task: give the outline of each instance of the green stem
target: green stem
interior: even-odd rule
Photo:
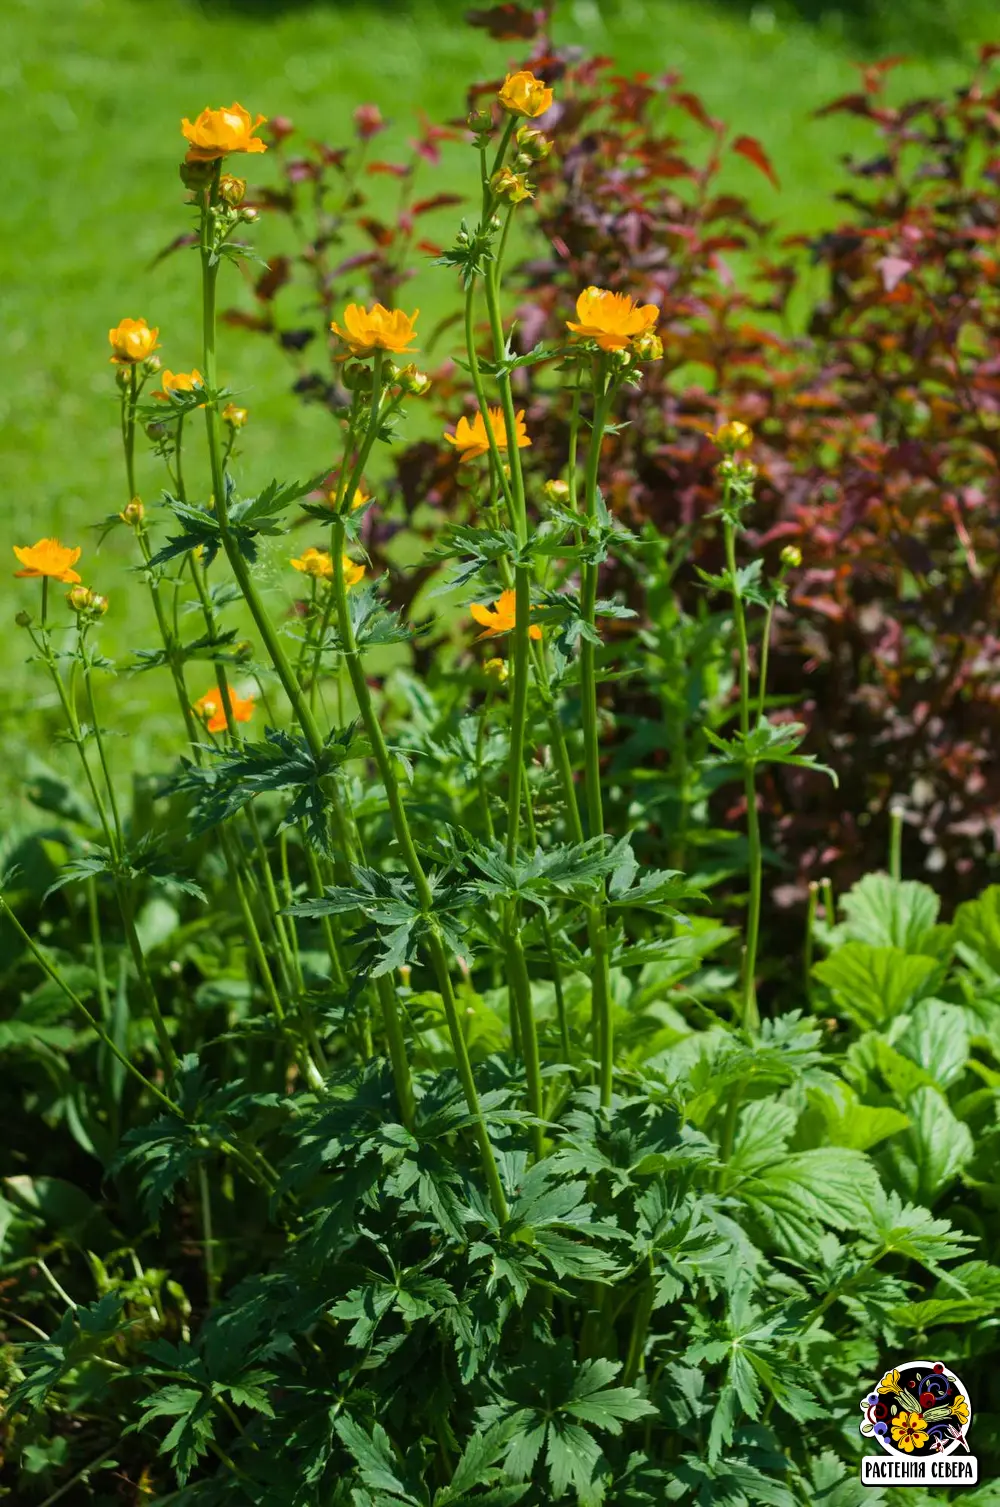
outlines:
[[[593,969],[593,1007],[601,1105],[611,1105],[614,1056],[613,1021],[606,925],[606,903],[604,895],[590,909],[588,923]],[[582,636],[580,649],[581,715],[583,726],[585,793],[589,837],[593,838],[605,832],[601,781],[595,645],[587,636]],[[600,359],[595,376],[595,402],[584,480],[584,510],[587,523],[592,526],[597,522],[597,497],[600,454],[610,403],[606,360]],[[586,560],[582,566],[581,613],[584,623],[595,632],[598,565]]]
[[[804,982],[807,994],[811,996],[812,988],[812,982],[811,978],[813,962],[814,938],[814,932],[818,902],[819,886],[816,881],[810,881],[805,933],[803,962]]]
[[[762,858],[756,788],[756,766],[744,752],[744,784],[746,801],[750,890],[744,949],[741,991],[741,1016],[743,1026],[749,1030],[757,1030],[760,1020],[756,997],[756,964],[761,910]],[[739,666],[740,727],[744,740],[749,735],[750,726],[749,647],[742,593],[737,573],[735,547],[736,523],[725,511],[723,517],[725,553],[730,582]],[[723,507],[727,510],[729,485],[727,480]]]
[[[202,1226],[203,1246],[208,1308],[214,1307],[218,1296],[218,1274],[215,1263],[215,1245],[213,1231],[210,1188],[205,1164],[199,1161],[197,1170]]]
[[[890,831],[889,872],[892,879],[897,882],[901,882],[902,872],[902,851],[903,807],[894,804],[890,809]]]
[[[428,920],[428,947],[444,1008],[460,1079],[474,1126],[494,1211],[500,1223],[507,1219],[507,1205],[472,1072],[467,1046],[460,1024],[446,956],[439,929],[433,918],[433,892],[416,850],[392,761],[374,708],[351,621],[343,565],[345,523],[339,514],[333,524],[334,585],[339,629],[349,676],[385,791],[396,839],[415,888],[418,903]],[[412,1093],[404,1042],[400,1039],[392,1056],[393,1069],[398,1061],[407,1065],[404,1083],[395,1082],[401,1105]],[[398,1020],[386,1019],[386,1030],[392,1044],[394,1032],[402,1033]]]

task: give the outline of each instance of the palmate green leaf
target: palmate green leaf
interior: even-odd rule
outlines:
[[[836,788],[839,782],[835,771],[812,756],[796,753],[808,731],[802,723],[776,723],[763,716],[748,734],[735,733],[727,739],[720,736],[707,726],[701,728],[705,738],[718,752],[714,755],[706,755],[701,761],[703,768],[741,767],[774,764],[790,765],[808,769],[827,775]]]
[[[142,1416],[124,1432],[143,1430],[157,1418],[171,1418],[175,1420],[159,1447],[159,1453],[168,1455],[182,1485],[186,1482],[199,1459],[207,1453],[214,1437],[215,1417],[210,1395],[201,1388],[170,1384],[142,1403]]]
[[[946,1090],[960,1080],[967,1067],[970,1051],[970,1039],[966,1012],[959,1006],[948,1004],[936,999],[924,999],[913,1009],[911,1021],[896,1042],[899,1051],[919,1065],[942,1090]]]
[[[11,1388],[5,1400],[5,1410],[11,1417],[19,1410],[33,1411],[46,1405],[51,1394],[67,1377],[103,1351],[105,1346],[134,1322],[123,1318],[123,1297],[112,1291],[93,1304],[81,1305],[66,1312],[48,1341],[24,1344],[17,1361],[24,1377]]]
[[[261,492],[253,498],[228,502],[227,518],[233,526],[245,528],[253,527],[262,531],[273,532],[270,527],[265,529],[264,525],[275,518],[295,501],[321,488],[329,472],[325,471],[303,482],[297,481],[282,483],[275,479],[268,483]]]
[[[371,1433],[348,1416],[342,1415],[334,1421],[334,1427],[339,1438],[354,1460],[363,1483],[374,1491],[387,1493],[395,1499],[407,1503],[415,1501],[398,1473],[399,1469],[388,1434],[377,1421],[372,1426]]]
[[[981,961],[992,975],[1000,977],[1000,885],[990,885],[975,900],[962,903],[956,909],[954,920],[957,941],[965,951]]]
[[[904,1203],[896,1192],[886,1192],[879,1185],[874,1196],[867,1198],[866,1216],[860,1231],[872,1248],[886,1254],[894,1253],[920,1263],[963,1296],[964,1292],[956,1277],[944,1270],[941,1263],[967,1255],[972,1238],[954,1228],[947,1220],[935,1218],[926,1208]]]
[[[766,1238],[772,1250],[806,1260],[815,1254],[823,1225],[841,1231],[856,1228],[859,1209],[869,1199],[875,1197],[879,1186],[873,1167],[865,1154],[843,1147],[822,1147],[781,1157],[737,1181],[729,1190],[730,1196],[739,1201]]]
[[[894,947],[876,947],[860,942],[848,942],[814,966],[813,975],[831,990],[837,1010],[864,1026],[883,1027],[921,998],[932,993],[940,976],[941,965],[936,958],[910,954]]]
[[[846,919],[842,929],[845,940],[858,941],[876,947],[891,947],[915,954],[922,952],[921,942],[934,930],[940,907],[940,899],[929,886],[915,881],[894,880],[886,873],[873,873],[864,876],[841,898],[840,905]]]
[[[924,1204],[932,1205],[972,1158],[975,1148],[970,1128],[955,1116],[942,1094],[935,1087],[918,1088],[905,1103],[910,1128],[888,1148],[888,1157],[898,1183],[907,1195]]]
[[[860,1101],[855,1091],[847,1083],[833,1079],[830,1084],[808,1089],[809,1103],[817,1113],[822,1127],[822,1139],[829,1144],[865,1151],[907,1128],[910,1122],[905,1112],[890,1106],[866,1104]]]

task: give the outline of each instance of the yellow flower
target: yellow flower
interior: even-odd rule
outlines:
[[[193,705],[193,709],[204,723],[208,731],[213,733],[225,731],[228,725],[227,719],[217,690],[205,694]],[[254,711],[255,703],[253,698],[240,699],[230,686],[227,687],[232,718],[234,722],[240,723],[249,721]]]
[[[516,605],[515,593],[511,588],[502,592],[493,609],[478,603],[473,603],[470,609],[473,619],[484,628],[484,632],[478,635],[477,640],[499,636],[510,632],[515,628]],[[540,639],[542,635],[541,628],[532,624],[529,628],[529,636],[533,639]]]
[[[211,162],[235,152],[262,153],[267,150],[267,145],[254,134],[267,118],[260,114],[252,124],[250,114],[236,101],[228,109],[204,109],[194,123],[184,117],[181,124],[182,134],[190,144],[186,159],[189,162]]]
[[[365,492],[362,485],[355,489],[351,503],[351,510],[357,510],[364,506],[372,500],[370,495]]]
[[[576,306],[577,321],[567,321],[568,328],[581,336],[594,339],[603,351],[627,350],[632,341],[652,330],[659,315],[659,307],[653,304],[639,305],[628,295],[590,286],[579,295]]]
[[[957,1395],[952,1404],[952,1414],[958,1421],[962,1429],[968,1424],[970,1413],[968,1401],[963,1394]]]
[[[369,310],[358,304],[349,304],[344,311],[344,329],[334,320],[330,329],[347,343],[354,356],[367,356],[377,349],[400,353],[404,353],[416,336],[415,325],[419,309],[408,315],[400,310],[388,310],[379,302]]]
[[[490,178],[490,189],[496,197],[515,205],[535,197],[524,173],[515,173],[506,167],[499,170]]]
[[[529,71],[523,70],[506,76],[504,83],[498,94],[499,101],[506,111],[532,118],[540,116],[549,109],[553,101],[553,90]]]
[[[318,579],[333,580],[334,570],[332,556],[327,552],[309,546],[300,558],[291,560],[292,566],[297,570]],[[364,576],[364,567],[354,562],[345,553],[342,557],[345,583],[347,587],[351,587],[359,582]]]
[[[171,393],[193,391],[196,385],[204,386],[204,379],[196,368],[189,373],[173,373],[168,369],[164,369],[161,375],[161,389],[154,393],[155,398],[168,402]]]
[[[223,421],[235,429],[244,427],[248,418],[248,410],[231,402],[224,407],[221,416]]]
[[[121,520],[132,527],[137,527],[143,522],[145,512],[144,505],[140,498],[136,495],[118,515]]]
[[[71,568],[81,556],[81,547],[73,548],[62,546],[57,539],[44,538],[31,547],[13,547],[16,557],[25,568],[14,573],[16,577],[37,578],[47,577],[71,585],[81,582],[81,576]]]
[[[898,1392],[900,1389],[900,1381],[898,1369],[893,1369],[884,1374],[878,1385],[877,1390],[880,1394],[889,1394]]]
[[[145,319],[134,320],[126,318],[120,321],[116,328],[109,330],[108,336],[113,353],[110,359],[114,364],[131,365],[146,360],[158,346],[158,327],[150,329]]]
[[[892,1436],[896,1445],[907,1453],[923,1446],[927,1439],[927,1423],[921,1414],[910,1412],[898,1415],[892,1420],[891,1427]]]
[[[333,564],[331,555],[326,551],[319,550],[314,547],[310,547],[305,550],[300,558],[292,558],[290,562],[295,569],[312,577],[324,579],[331,579],[333,575]]]
[[[752,430],[745,424],[739,421],[732,421],[721,426],[714,436],[714,443],[721,449],[730,454],[747,449],[752,445],[754,436]]]
[[[503,659],[495,657],[486,660],[483,666],[483,670],[486,675],[500,684],[505,683],[509,676],[508,668]]]
[[[471,423],[464,416],[458,421],[454,435],[445,433],[444,439],[459,451],[461,461],[466,462],[489,453],[490,447],[482,412],[477,411]],[[490,424],[498,450],[507,450],[508,442],[504,417],[501,408],[489,408]],[[515,435],[517,447],[524,448],[532,443],[526,432],[524,421],[524,409],[515,414]]]

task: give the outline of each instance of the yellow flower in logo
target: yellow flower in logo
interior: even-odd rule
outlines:
[[[927,1423],[919,1413],[907,1413],[899,1415],[891,1421],[891,1429],[893,1440],[897,1447],[908,1453],[923,1447],[927,1440]]]

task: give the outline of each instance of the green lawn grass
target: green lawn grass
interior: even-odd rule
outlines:
[[[184,370],[198,361],[196,259],[183,253],[150,267],[158,250],[188,224],[177,169],[181,153],[179,117],[238,97],[252,111],[288,114],[308,132],[336,142],[348,137],[353,107],[370,99],[395,123],[384,154],[405,138],[417,107],[440,119],[460,113],[467,80],[500,73],[517,50],[461,23],[465,3],[305,4],[115,0],[7,0],[0,31],[0,123],[6,148],[0,269],[3,303],[0,370],[0,550],[13,566],[10,545],[51,533],[86,547],[85,579],[113,597],[104,640],[113,654],[152,641],[143,586],[125,571],[129,542],[120,531],[94,560],[96,522],[125,500],[112,373],[105,332],[125,314],[159,324],[166,364]],[[782,180],[780,193],[743,167],[760,212],[783,227],[816,228],[837,213],[829,198],[840,182],[839,153],[871,138],[855,122],[809,118],[818,104],[853,85],[856,50],[908,42],[931,49],[894,78],[895,90],[940,87],[960,77],[975,43],[990,35],[989,12],[977,2],[851,7],[807,21],[778,5],[709,5],[702,0],[565,0],[558,11],[558,39],[612,54],[624,69],[680,69],[716,113],[764,141]],[[243,461],[246,483],[316,470],[332,455],[329,419],[298,404],[288,392],[288,369],[265,343],[227,331],[221,364],[223,377],[254,410]],[[47,722],[50,699],[37,667],[23,668],[24,638],[11,626],[0,644],[0,729],[6,753],[1,788]],[[109,689],[110,720],[130,734],[123,758],[141,768],[162,735],[170,704],[158,677],[120,676]],[[414,284],[414,301],[430,312],[453,294],[448,273],[425,266]],[[35,587],[12,580],[3,595],[8,624]],[[144,456],[139,488],[155,496],[162,474]],[[472,167],[458,147],[448,158],[457,178]],[[228,300],[240,294],[232,274]]]

